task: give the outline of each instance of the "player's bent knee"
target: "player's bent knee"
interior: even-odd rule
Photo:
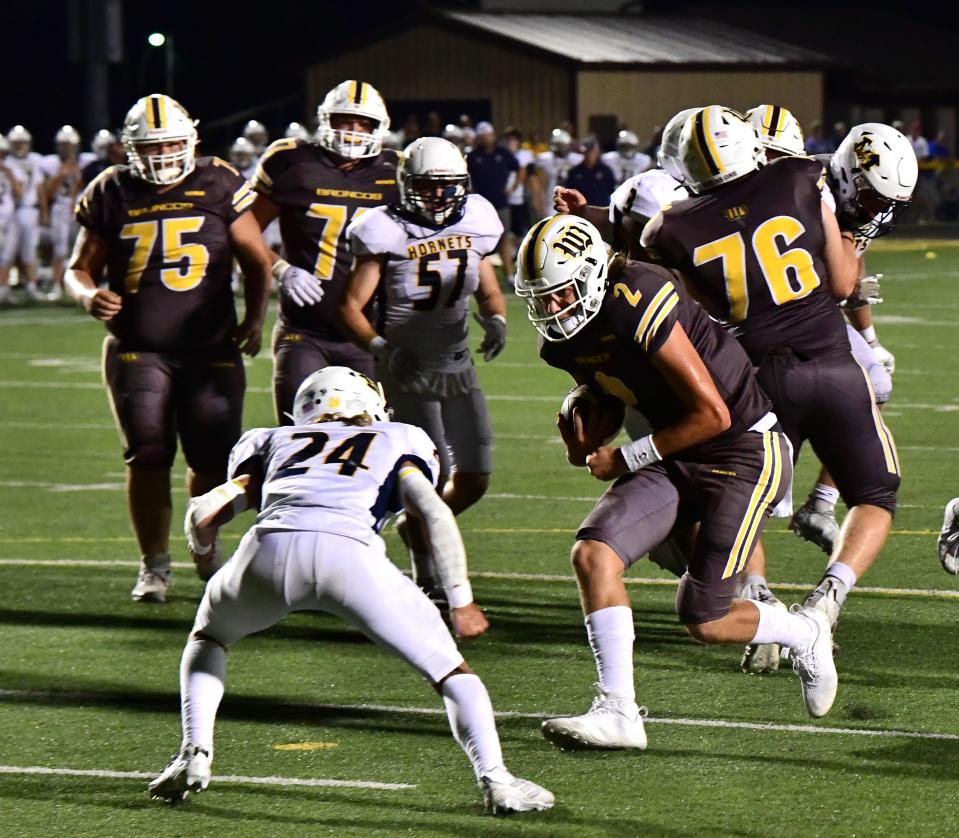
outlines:
[[[450,678],[457,675],[468,674],[475,674],[469,665],[464,660],[460,665],[436,681],[432,685],[437,691],[441,691],[442,685]]]
[[[593,579],[601,577],[619,577],[624,573],[625,565],[613,549],[605,543],[586,539],[577,541],[571,551],[571,563],[578,578],[582,579],[586,578]]]
[[[680,580],[676,598],[675,610],[680,621],[694,638],[704,643],[717,642],[716,640],[702,639],[696,631],[706,638],[713,629],[709,624],[720,620],[728,614],[731,608],[737,586],[736,578],[731,577],[720,584],[710,584],[696,579],[688,573]]]
[[[125,452],[125,461],[128,467],[149,470],[171,469],[175,460],[176,448],[158,442],[139,445],[135,448],[129,449]]]
[[[684,623],[684,626],[691,638],[703,644],[714,644],[724,642],[725,638],[725,632],[718,627],[719,619],[707,622],[701,623]]]

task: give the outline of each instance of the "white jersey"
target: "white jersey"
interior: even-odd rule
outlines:
[[[0,172],[0,223],[9,218],[13,215],[16,204],[14,196],[14,192],[13,183],[8,175],[4,172]]]
[[[376,422],[363,428],[342,422],[325,422],[310,425],[252,429],[243,435],[231,452],[227,474],[231,479],[237,476],[241,465],[254,458],[263,478],[260,510],[253,528],[261,532],[290,530],[325,532],[345,536],[368,545],[391,514],[401,510],[397,489],[398,473],[405,462],[412,462],[436,485],[440,469],[435,445],[423,430],[415,426],[394,422]]]
[[[55,205],[62,204],[70,207],[71,213],[82,186],[82,167],[78,161],[78,170],[76,174],[64,178],[52,199],[51,204]],[[41,163],[41,169],[45,178],[50,179],[58,175],[63,162],[57,154],[43,156]]]
[[[42,167],[42,156],[38,153],[30,151],[25,157],[21,158],[11,155],[6,158],[5,163],[22,185],[22,193],[19,203],[19,207],[37,207],[39,198],[39,190],[44,180],[44,175]]]
[[[508,197],[508,202],[510,206],[523,205],[525,202],[525,195],[526,189],[525,184],[516,184],[518,178],[518,171],[510,174],[510,183],[515,185],[512,188]],[[525,170],[535,159],[534,153],[528,149],[520,148],[514,153],[519,165],[519,170]]]
[[[644,224],[665,207],[673,203],[690,197],[688,191],[677,181],[662,169],[651,169],[628,179],[615,190],[610,199],[609,218],[612,223],[617,223],[622,217],[630,217]]]
[[[444,227],[425,227],[395,207],[383,206],[372,208],[353,220],[347,231],[353,254],[385,255],[384,275],[381,281],[380,316],[384,322],[380,332],[387,341],[414,354],[425,371],[452,372],[472,364],[468,349],[469,298],[478,288],[480,260],[494,251],[503,233],[503,225],[491,204],[479,194],[469,194],[460,219]]]
[[[653,164],[652,158],[639,151],[628,157],[624,156],[617,150],[613,150],[602,155],[602,160],[613,172],[617,182],[621,183],[651,168]]]
[[[577,152],[570,152],[565,156],[561,157],[556,155],[553,151],[542,152],[536,157],[536,164],[545,176],[545,186],[546,202],[548,206],[552,206],[552,196],[556,186],[564,186],[570,170],[581,163],[583,159],[583,155]]]

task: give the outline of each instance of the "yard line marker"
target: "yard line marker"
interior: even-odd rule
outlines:
[[[645,717],[643,723],[693,727],[717,728],[777,732],[849,735],[871,737],[922,739],[930,740],[959,741],[959,734],[876,728],[848,728],[807,724],[770,723],[679,717]],[[372,703],[349,704],[308,702],[308,706],[317,710],[355,712],[359,711],[418,716],[431,716],[446,717],[446,711],[438,707],[413,707]],[[55,691],[0,690],[0,697],[20,697],[55,700],[59,698],[81,699],[93,701],[99,697],[96,693],[59,693]],[[565,715],[558,712],[495,711],[494,715],[500,719],[515,719],[538,720]],[[257,778],[231,778],[237,782],[257,782]],[[318,781],[317,784],[341,783],[349,781]],[[46,773],[50,770],[40,769],[38,773]],[[155,776],[143,773],[143,777]],[[307,784],[306,780],[295,784]],[[226,779],[217,777],[218,782]],[[281,778],[259,778],[264,779],[285,779]],[[395,784],[399,787],[410,787]]]
[[[9,566],[61,567],[78,568],[134,568],[140,565],[136,560],[109,560],[0,558],[0,567]],[[959,590],[896,588],[856,585],[856,592],[889,597],[919,597],[926,598],[959,599]],[[575,577],[571,575],[486,571],[471,571],[470,576],[474,579],[509,580],[554,583],[575,583]],[[658,578],[625,577],[623,581],[627,585],[654,587],[677,587],[678,579]],[[770,588],[792,591],[809,591],[812,583],[770,582]],[[179,570],[193,570],[195,566],[192,562],[174,562],[170,566]],[[133,536],[110,540],[134,542]],[[106,539],[87,539],[91,541],[102,541]]]
[[[353,780],[341,780],[322,778],[301,778],[270,776],[214,775],[214,781],[218,784],[250,784],[282,786],[339,787],[385,790],[404,790],[417,788],[415,784],[397,783],[385,783],[373,781]],[[92,777],[114,779],[152,779],[158,774],[134,771],[118,771],[95,769],[75,769],[63,767],[23,766],[0,765],[0,774],[41,775]]]

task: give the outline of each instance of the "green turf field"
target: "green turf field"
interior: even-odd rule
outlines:
[[[134,604],[129,599],[138,557],[125,511],[122,458],[98,372],[102,327],[75,309],[43,307],[0,310],[0,623],[0,836],[137,836],[464,835],[831,835],[953,835],[959,833],[959,682],[956,634],[959,582],[943,573],[934,552],[943,503],[958,493],[959,385],[954,368],[959,335],[959,251],[933,243],[916,249],[897,243],[870,258],[870,269],[885,272],[885,304],[877,310],[880,338],[897,355],[896,387],[886,415],[898,443],[904,474],[900,512],[884,555],[847,604],[838,630],[840,694],[829,717],[812,722],[803,710],[798,681],[788,670],[765,678],[738,672],[740,648],[699,647],[688,639],[671,612],[675,583],[645,562],[629,573],[637,630],[635,653],[638,700],[649,707],[647,752],[563,754],[538,735],[539,716],[586,710],[595,675],[567,559],[573,532],[602,487],[582,471],[568,467],[553,433],[553,416],[569,384],[535,357],[535,332],[512,300],[510,341],[500,360],[480,367],[496,430],[496,467],[489,496],[461,518],[477,596],[493,627],[465,653],[491,690],[509,767],[556,792],[556,809],[500,822],[484,816],[468,762],[450,738],[441,703],[428,685],[333,618],[303,614],[234,647],[218,729],[214,780],[207,792],[174,809],[147,798],[146,777],[160,770],[179,743],[177,663],[202,587],[188,567],[178,567],[166,605]],[[770,579],[784,600],[795,602],[820,575],[825,556],[774,521],[766,532]],[[270,423],[269,356],[251,362],[245,426]],[[815,472],[806,456],[797,473],[797,495],[803,496]],[[229,530],[231,547],[249,520],[246,516]],[[179,477],[175,502],[180,510],[185,496]],[[177,539],[175,560],[188,561]],[[239,778],[275,778],[268,785]],[[37,766],[61,773],[26,773]]]

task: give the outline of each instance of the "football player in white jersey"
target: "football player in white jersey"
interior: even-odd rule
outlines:
[[[415,140],[404,150],[398,166],[399,205],[372,208],[354,220],[347,232],[356,261],[340,309],[343,325],[356,343],[371,352],[396,418],[426,429],[440,453],[444,499],[457,515],[478,501],[486,491],[492,466],[492,432],[487,408],[468,345],[469,298],[475,296],[480,313],[474,316],[486,333],[480,351],[488,362],[501,353],[506,341],[506,307],[490,258],[504,230],[495,210],[483,196],[468,193],[467,163],[456,146],[441,138],[429,137]],[[427,552],[414,531],[408,540],[419,584],[426,589],[433,587]],[[379,288],[380,299],[378,329],[371,325],[362,311]]]
[[[513,776],[506,770],[487,689],[465,662],[434,604],[388,560],[379,530],[387,516],[403,509],[421,521],[438,560],[436,564],[450,601],[452,626],[462,638],[474,637],[484,628],[485,618],[472,599],[463,544],[453,516],[434,490],[439,468],[434,444],[420,428],[390,421],[381,390],[369,378],[348,368],[332,366],[312,374],[301,384],[293,404],[293,426],[248,431],[232,450],[228,481],[188,505],[185,527],[191,552],[203,554],[211,550],[218,528],[247,507],[260,510],[232,559],[208,583],[182,658],[180,673],[183,734],[181,749],[148,788],[153,796],[176,802],[205,789],[210,781],[215,715],[224,692],[227,649],[247,635],[270,627],[294,610],[319,610],[338,615],[417,670],[442,695],[453,734],[469,758],[491,814],[549,809],[554,795],[536,784]]]
[[[260,122],[256,120],[249,120],[244,127],[242,136],[250,142],[254,148],[255,153],[258,159],[264,153],[269,141],[269,136],[266,127]]]
[[[229,157],[231,164],[235,166],[242,176],[248,180],[251,178],[256,169],[257,157],[255,149],[250,141],[241,136],[236,138],[229,150]]]
[[[604,153],[601,158],[603,162],[611,168],[616,176],[617,181],[621,183],[651,168],[653,162],[651,157],[639,150],[639,141],[637,136],[634,132],[627,130],[620,130],[617,136],[615,150]]]
[[[11,148],[11,155],[6,161],[8,167],[20,183],[20,196],[16,210],[17,244],[15,258],[22,277],[22,281],[27,297],[33,301],[41,299],[37,286],[37,249],[40,226],[46,226],[48,222],[48,211],[42,166],[42,156],[32,150],[32,135],[21,125],[16,125],[6,135]]]
[[[538,154],[536,158],[536,167],[543,174],[539,179],[542,189],[536,208],[541,216],[551,215],[552,197],[557,186],[564,185],[570,169],[580,164],[584,155],[574,150],[572,138],[568,131],[558,128],[551,132],[548,151]]]
[[[0,305],[10,302],[9,271],[16,254],[17,232],[15,212],[21,189],[20,183],[6,163],[10,149],[10,144],[4,135],[0,134]]]
[[[81,161],[80,150],[80,135],[71,125],[63,125],[55,135],[56,152],[42,158],[42,169],[46,178],[44,186],[49,207],[49,214],[52,243],[52,285],[47,298],[51,301],[59,301],[63,294],[63,280],[66,256],[71,249],[78,230],[74,215],[75,204],[82,185],[82,165],[90,161]]]

